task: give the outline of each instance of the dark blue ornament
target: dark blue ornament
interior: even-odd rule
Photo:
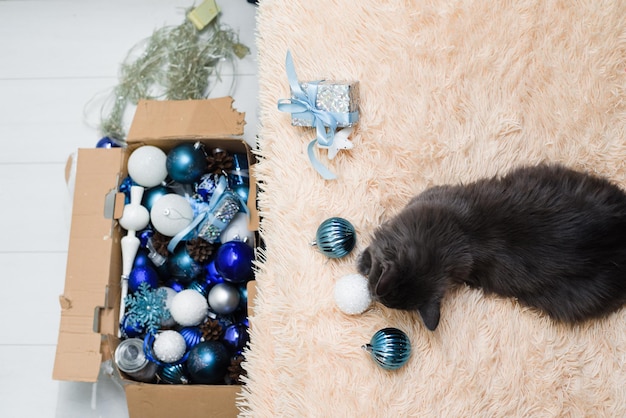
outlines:
[[[146,248],[148,244],[149,239],[154,235],[154,231],[151,229],[145,229],[138,233],[138,237],[140,240],[140,245],[142,248]]]
[[[224,282],[224,278],[221,275],[217,270],[215,264],[215,260],[210,261],[205,267],[205,278],[204,280],[207,285],[209,290],[215,285]]]
[[[155,269],[148,265],[143,266],[139,266],[132,269],[129,275],[128,280],[128,288],[131,292],[135,292],[138,290],[142,283],[146,283],[148,287],[154,289],[158,287],[158,275]]]
[[[408,336],[402,331],[396,328],[385,328],[376,332],[371,339],[369,344],[363,345],[362,348],[369,352],[374,361],[383,368],[389,370],[394,370],[399,368],[407,362],[411,353],[411,345]]]
[[[190,383],[185,364],[176,364],[174,365],[166,365],[160,368],[157,374],[161,381],[171,384],[186,384]]]
[[[234,153],[232,156],[232,168],[228,175],[229,184],[232,190],[241,197],[244,203],[247,203],[249,191],[249,175],[247,154],[242,153]]]
[[[204,174],[200,179],[195,189],[197,194],[204,202],[208,202],[212,197],[217,186],[217,183],[219,179],[219,175],[210,173],[208,174]]]
[[[171,279],[166,282],[166,286],[170,287],[178,293],[179,292],[186,289],[186,287],[178,281]]]
[[[185,327],[179,330],[179,332],[183,337],[185,341],[187,346],[187,350],[189,350],[202,341],[202,332],[199,327],[195,326],[191,326],[189,327]]]
[[[172,191],[167,187],[160,185],[145,190],[142,199],[141,204],[150,212],[155,202],[164,195],[172,193]]]
[[[190,184],[200,179],[207,167],[207,160],[201,144],[198,142],[194,144],[188,143],[183,143],[176,146],[168,153],[166,163],[167,172],[174,181],[185,184]]]
[[[113,139],[107,136],[100,139],[96,144],[96,148],[116,148],[121,146]]]
[[[224,333],[222,340],[225,346],[233,353],[240,354],[243,349],[246,345],[249,340],[248,328],[245,324],[241,323],[237,323],[228,326],[225,328]]]
[[[186,363],[187,369],[192,382],[200,384],[215,384],[223,381],[229,365],[230,359],[228,351],[221,342],[215,341],[203,341],[194,346],[189,353]]]
[[[349,254],[355,246],[356,240],[356,233],[352,224],[345,219],[338,217],[332,217],[322,222],[318,228],[316,234],[316,240],[311,244],[316,246],[322,253],[331,258],[340,258]]]
[[[242,283],[252,278],[253,274],[253,270],[254,250],[248,245],[241,241],[230,241],[221,245],[218,249],[215,259],[215,268],[225,280],[236,283]]]
[[[124,194],[125,198],[125,204],[129,204],[130,202],[130,191],[132,186],[137,184],[130,178],[132,177],[126,176],[122,181],[119,187],[119,192]]]
[[[140,267],[146,267],[144,266],[154,267],[148,256],[148,251],[143,248],[139,248],[134,260],[133,264],[133,268]]]
[[[141,336],[145,331],[140,322],[138,321],[129,320],[129,316],[125,315],[120,325],[121,333],[124,338],[133,338]]]
[[[201,264],[195,261],[189,254],[185,245],[180,245],[170,256],[168,259],[168,267],[172,278],[184,284],[188,284],[202,273],[203,269]]]
[[[187,289],[191,289],[196,291],[203,295],[205,297],[207,297],[209,291],[208,286],[206,283],[195,280],[194,279],[187,287]]]
[[[247,286],[243,285],[238,287],[238,291],[239,289],[240,299],[239,308],[243,310],[245,312],[247,311],[248,297],[248,293]]]

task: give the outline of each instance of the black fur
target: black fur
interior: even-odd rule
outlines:
[[[360,256],[357,263],[359,272],[367,277],[373,297],[391,309],[418,310],[427,328],[435,331],[440,319],[440,303],[447,289],[456,283],[465,283],[489,293],[516,298],[523,304],[541,309],[556,320],[573,323],[603,316],[620,308],[626,301],[626,194],[607,180],[556,165],[541,165],[519,168],[504,176],[481,180],[467,185],[433,187],[417,196],[395,217],[382,225],[375,231],[372,243]]]

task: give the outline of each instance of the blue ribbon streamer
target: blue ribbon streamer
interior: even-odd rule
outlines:
[[[323,178],[329,180],[336,179],[335,175],[319,162],[314,153],[314,145],[318,143],[323,146],[331,147],[338,123],[337,119],[333,113],[316,108],[316,99],[318,86],[321,80],[309,82],[307,86],[306,91],[302,89],[298,81],[291,53],[288,50],[286,58],[286,71],[288,80],[291,90],[292,98],[288,99],[280,99],[278,102],[278,110],[292,114],[303,113],[312,116],[312,123],[316,130],[316,139],[309,143],[307,150],[309,158],[313,166]]]
[[[226,177],[221,176],[217,184],[213,194],[206,207],[189,225],[173,237],[167,247],[168,251],[172,253],[180,242],[183,240],[202,223],[205,219],[213,216],[213,212],[217,206],[222,196],[228,189],[228,182]],[[232,195],[238,200],[240,205],[248,217],[250,216],[249,210],[246,204],[238,194],[234,193]]]

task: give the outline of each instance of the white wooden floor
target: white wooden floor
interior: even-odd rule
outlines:
[[[0,296],[0,417],[127,417],[124,393],[103,374],[97,384],[58,382],[51,379],[60,313],[58,297],[63,291],[71,206],[68,190],[64,181],[64,166],[69,155],[79,147],[93,148],[100,137],[96,127],[100,113],[86,107],[90,100],[116,84],[118,65],[131,47],[161,26],[182,23],[186,9],[194,5],[192,0],[0,0],[0,232],[0,275],[3,284]],[[240,40],[252,49],[252,53],[239,63],[236,72],[235,106],[246,113],[246,140],[253,144],[256,133],[257,107],[256,49],[254,44],[255,6],[244,0],[217,0],[222,10],[221,21],[240,31]],[[224,80],[210,96],[217,97],[227,93],[233,71],[225,68],[222,73]]]

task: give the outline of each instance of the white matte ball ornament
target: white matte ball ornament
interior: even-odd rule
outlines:
[[[182,196],[175,194],[166,194],[160,198],[154,203],[150,212],[150,218],[155,229],[160,233],[169,237],[173,237],[188,226],[193,220],[193,210],[190,203]]]
[[[254,237],[254,233],[248,229],[248,216],[244,213],[238,212],[232,219],[226,227],[221,233],[220,240],[222,244],[234,240],[243,241],[251,247],[255,246]]]
[[[167,330],[156,335],[153,345],[153,351],[155,356],[161,361],[167,363],[174,363],[181,359],[184,355],[186,351],[186,343],[184,338],[179,332],[171,330]]]
[[[196,326],[203,322],[208,314],[208,303],[204,296],[195,290],[191,289],[187,289],[181,291],[175,295],[171,302],[170,308],[170,312],[175,321],[182,326]]]
[[[153,187],[159,185],[167,176],[166,162],[167,158],[166,154],[156,146],[146,145],[140,147],[133,151],[128,160],[127,167],[129,176],[138,184],[145,187]]]
[[[334,290],[334,298],[337,305],[344,313],[352,315],[360,314],[367,310],[372,303],[372,299],[369,290],[367,278],[359,274],[352,274],[341,277],[336,283]]]

